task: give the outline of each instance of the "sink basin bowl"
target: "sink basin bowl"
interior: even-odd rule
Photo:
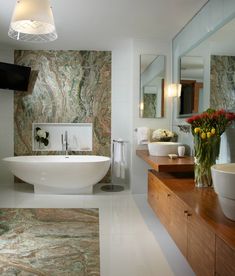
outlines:
[[[153,156],[168,156],[168,154],[177,154],[178,152],[178,146],[182,145],[182,143],[174,142],[151,142],[153,143],[149,143],[148,146],[149,154]]]
[[[226,164],[218,164],[211,166],[212,178],[215,192],[218,194],[219,201],[222,209],[226,217],[234,221],[235,221],[235,163],[230,163]]]

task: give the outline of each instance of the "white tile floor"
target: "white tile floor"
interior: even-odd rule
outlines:
[[[185,276],[190,276],[194,274],[181,254],[173,242],[148,205],[146,199],[146,195],[131,195],[129,191],[117,193],[111,193],[99,192],[94,195],[36,195],[22,183],[17,186],[6,184],[0,186],[0,207],[5,207],[32,208],[36,207],[81,208],[99,208],[100,212],[100,244],[101,266],[101,276],[166,276],[170,275]]]

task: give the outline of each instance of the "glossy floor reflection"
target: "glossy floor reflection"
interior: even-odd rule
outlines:
[[[175,245],[148,205],[146,199],[146,195],[131,195],[130,191],[125,191],[117,193],[108,193],[100,191],[99,186],[96,189],[96,195],[35,195],[30,186],[22,184],[14,185],[6,183],[2,183],[0,187],[0,207],[36,208],[99,208],[100,220],[100,254],[101,276],[166,276],[170,275],[185,276],[189,276],[194,275],[192,271]]]

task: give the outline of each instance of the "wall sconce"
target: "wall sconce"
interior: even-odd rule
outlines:
[[[174,99],[181,96],[181,89],[182,85],[178,83],[173,83],[168,86],[168,97],[172,98],[171,99],[171,112],[172,110],[171,115],[171,130],[173,131],[174,114]]]
[[[182,85],[178,83],[173,83],[169,85],[168,88],[168,97],[180,97],[181,95],[181,89]]]
[[[14,11],[12,17],[8,33],[8,36],[14,39],[29,42],[47,42],[55,40],[57,36],[53,15],[49,0],[17,0]]]
[[[140,117],[141,119],[143,116],[144,107],[144,103],[142,100],[139,105]]]

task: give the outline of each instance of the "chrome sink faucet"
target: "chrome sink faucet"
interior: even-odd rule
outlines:
[[[62,133],[61,135],[62,149],[62,151],[65,151],[65,155],[68,155],[69,146],[68,139],[68,133],[66,130],[64,136]]]

